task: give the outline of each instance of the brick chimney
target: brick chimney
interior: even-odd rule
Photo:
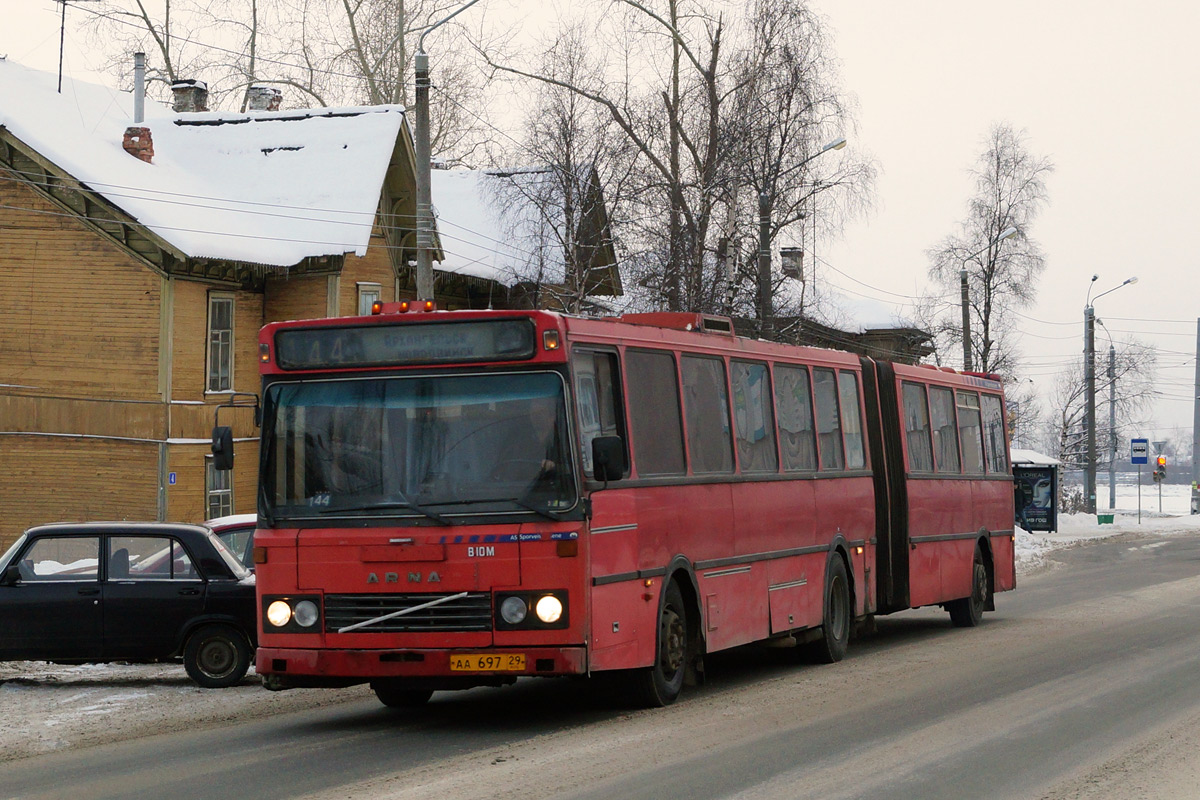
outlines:
[[[146,127],[130,126],[125,130],[123,138],[123,149],[135,157],[148,163],[152,163],[154,151],[150,129]]]
[[[208,94],[206,82],[199,80],[190,79],[175,82],[170,86],[174,96],[174,111],[179,113],[202,112],[208,111]]]
[[[263,85],[252,85],[247,89],[246,102],[248,111],[279,111],[282,96],[280,90],[274,87]]]

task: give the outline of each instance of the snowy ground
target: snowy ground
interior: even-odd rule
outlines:
[[[45,663],[13,662],[0,664],[0,762],[71,748],[124,740],[160,733],[224,725],[272,714],[330,705],[372,696],[368,688],[360,686],[342,690],[296,690],[269,693],[261,688],[253,671],[240,686],[224,690],[205,690],[194,685],[178,665],[108,665],[64,666]],[[1050,550],[1082,545],[1091,540],[1115,536],[1166,535],[1200,532],[1200,516],[1188,516],[1188,486],[1164,487],[1163,508],[1175,513],[1158,515],[1156,493],[1153,514],[1146,511],[1150,504],[1143,486],[1143,514],[1139,525],[1137,514],[1136,485],[1120,491],[1114,525],[1098,525],[1093,515],[1060,516],[1060,530],[1051,534],[1032,534],[1018,529],[1016,538],[1019,575],[1029,575],[1043,568]]]

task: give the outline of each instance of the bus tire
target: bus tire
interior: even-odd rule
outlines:
[[[972,566],[971,593],[968,597],[949,602],[946,607],[950,615],[952,624],[957,627],[974,627],[979,625],[988,602],[989,582],[988,572],[980,546],[976,544]]]
[[[183,661],[187,674],[200,686],[206,688],[226,688],[237,684],[245,675],[250,665],[252,651],[245,637],[236,628],[221,624],[208,624],[200,627],[188,637],[183,654]]]
[[[433,694],[432,690],[426,690],[406,688],[403,683],[390,681],[376,681],[369,684],[381,703],[389,708],[408,709],[420,708],[427,704]]]
[[[835,552],[828,562],[825,584],[823,614],[820,638],[807,645],[809,656],[818,663],[834,663],[841,660],[846,654],[853,621],[853,613],[848,576],[844,560]]]
[[[673,579],[665,588],[665,597],[660,611],[657,629],[655,661],[651,667],[632,671],[630,675],[631,699],[640,707],[654,708],[670,705],[679,697],[684,683],[689,649],[688,634],[688,610],[682,593],[677,583]]]

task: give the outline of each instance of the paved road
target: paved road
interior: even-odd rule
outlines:
[[[0,766],[0,797],[43,798],[312,798],[629,798],[977,798],[1193,797],[1200,776],[1200,536],[1100,542],[1058,554],[1060,563],[998,598],[999,609],[975,630],[952,629],[945,614],[932,608],[880,619],[876,635],[854,642],[847,660],[833,666],[797,666],[777,652],[746,649],[711,659],[708,684],[668,710],[631,713],[614,711],[597,701],[583,681],[529,681],[512,688],[440,695],[421,713],[397,714],[369,701],[13,762]]]

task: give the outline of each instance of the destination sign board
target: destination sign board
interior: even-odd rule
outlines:
[[[343,369],[347,368],[521,360],[532,358],[535,352],[535,327],[530,319],[491,320],[364,325],[339,327],[288,328],[277,331],[275,339],[276,361],[279,367],[290,370]]]

